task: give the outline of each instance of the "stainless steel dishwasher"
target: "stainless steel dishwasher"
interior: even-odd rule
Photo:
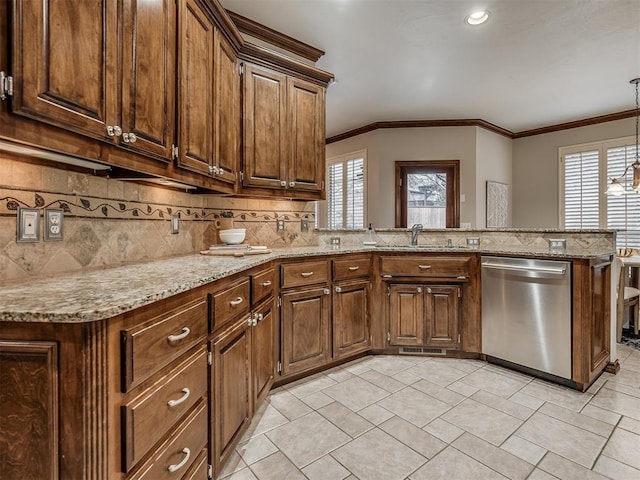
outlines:
[[[564,261],[482,256],[482,337],[483,353],[489,356],[489,361],[500,360],[565,379],[571,379],[571,362],[572,358],[571,337],[571,263]]]

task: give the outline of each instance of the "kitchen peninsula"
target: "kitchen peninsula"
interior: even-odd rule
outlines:
[[[271,385],[285,383],[368,353],[399,353],[407,332],[404,323],[394,330],[392,288],[418,284],[422,295],[432,289],[434,318],[421,318],[416,343],[423,354],[438,345],[438,355],[482,358],[480,254],[565,259],[572,263],[572,380],[576,389],[585,390],[614,359],[610,359],[610,264],[614,250],[613,232],[503,231],[422,231],[416,247],[410,247],[408,230],[378,231],[378,246],[362,247],[363,232],[318,231],[318,246],[274,250],[271,254],[239,258],[213,257],[196,254],[15,284],[0,289],[0,356],[3,364],[0,427],[4,438],[11,438],[15,448],[2,455],[18,462],[15,451],[34,459],[35,467],[62,471],[70,478],[155,478],[160,469],[181,468],[185,478],[197,478],[208,469],[207,458],[211,458],[211,471],[219,472]],[[561,236],[567,240],[566,251],[550,251],[546,239]],[[467,237],[480,237],[480,247],[466,248]],[[342,237],[339,250],[329,246],[332,235]],[[417,275],[406,269],[428,266],[429,273]],[[38,426],[35,438],[25,421]]]

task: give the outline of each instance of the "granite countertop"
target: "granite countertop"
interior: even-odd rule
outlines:
[[[150,262],[76,273],[0,287],[0,321],[30,322],[77,323],[106,319],[214,281],[276,259],[375,251],[382,252],[424,252],[502,254],[525,256],[542,256],[550,258],[591,258],[615,252],[573,252],[525,251],[513,249],[477,249],[436,247],[387,246],[371,247],[342,245],[338,250],[319,246],[278,249],[269,254],[240,257],[224,257],[195,254]]]

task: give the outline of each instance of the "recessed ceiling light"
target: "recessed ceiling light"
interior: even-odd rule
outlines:
[[[489,16],[489,11],[476,11],[465,17],[465,23],[472,26],[476,26],[484,23],[488,20]]]

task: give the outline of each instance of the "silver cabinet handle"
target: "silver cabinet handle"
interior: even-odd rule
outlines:
[[[209,165],[208,168],[210,174],[215,174],[217,170],[217,167],[212,165]]]
[[[231,300],[230,303],[231,306],[236,306],[240,304],[244,301],[243,297],[238,297],[234,300]]]
[[[349,271],[357,271],[359,268],[359,266],[352,266],[348,267]]]
[[[310,272],[301,272],[300,275],[305,278],[307,278],[313,275],[315,273],[312,271]]]
[[[247,325],[250,326],[255,326],[257,323],[256,319],[250,316],[247,321]]]
[[[432,289],[431,288],[427,288],[427,290],[426,290],[428,294],[431,294],[432,293]]]
[[[417,293],[421,293],[422,292],[422,288],[421,287],[417,287],[417,290],[416,288]]]
[[[220,167],[218,167],[218,174],[220,175],[224,175],[226,173],[224,169]]]
[[[183,395],[179,398],[174,400],[170,400],[166,403],[169,407],[173,407],[178,405],[184,402],[189,397],[190,393],[190,389],[185,387],[182,390]]]
[[[488,268],[500,270],[505,270],[525,272],[529,272],[544,273],[558,275],[563,275],[567,272],[565,268],[553,268],[537,267],[505,265],[501,264],[486,263],[482,263],[482,268]]]
[[[280,183],[280,184],[282,187],[286,187],[287,184],[285,180],[281,180]]]
[[[112,137],[116,137],[122,135],[122,131],[121,127],[116,125],[114,126],[110,125],[106,127],[108,136]]]
[[[122,134],[123,141],[126,143],[135,143],[137,139],[136,135],[133,133],[126,133]]]
[[[329,288],[324,288],[323,293],[324,291],[324,295],[330,295],[330,291],[331,292]]]
[[[430,269],[431,267],[431,265],[418,265],[419,268],[424,270],[425,269]]]
[[[185,458],[180,462],[177,464],[169,465],[168,470],[171,474],[172,473],[178,470],[184,466],[186,465],[190,458],[191,452],[189,448],[185,447],[182,451],[183,454],[185,454]]]
[[[289,182],[289,187],[291,187],[291,188],[295,187],[295,183],[296,182],[293,181]]]
[[[176,335],[171,335],[167,337],[168,342],[173,342],[184,339],[185,338],[190,334],[190,329],[187,327],[183,327],[181,333]]]
[[[335,288],[335,292],[337,293],[341,293],[342,291],[341,287],[340,286],[336,286]]]
[[[271,286],[272,282],[270,281],[266,281],[261,284],[261,285],[265,287]]]

